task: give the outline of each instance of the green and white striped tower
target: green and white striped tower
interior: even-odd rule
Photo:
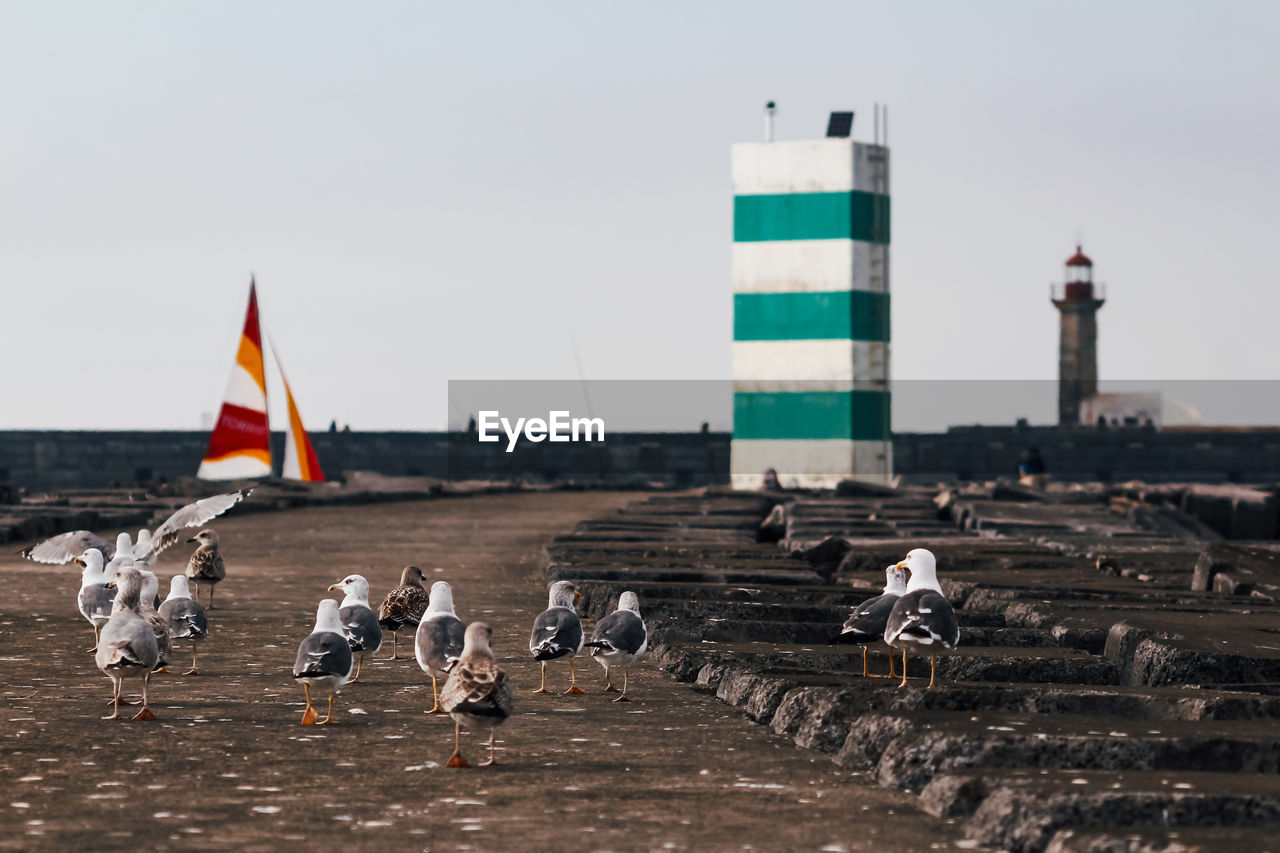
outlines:
[[[886,482],[892,477],[889,372],[889,151],[886,145],[855,142],[847,135],[814,140],[735,144],[731,152],[734,205],[733,283],[734,287],[734,419],[731,472],[735,488],[760,488],[765,470],[774,469],[785,486],[830,487],[847,478]]]

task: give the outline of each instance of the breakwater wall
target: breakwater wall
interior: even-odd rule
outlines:
[[[1099,481],[1280,483],[1280,431],[1155,430],[1036,427],[957,427],[942,433],[898,433],[893,439],[895,472],[909,483],[992,479],[1013,475],[1018,454],[1031,445],[1041,449],[1055,481]],[[728,483],[730,434],[722,432],[660,433],[613,432],[603,443],[521,444],[515,453],[506,453],[503,444],[480,444],[473,432],[319,432],[310,434],[322,466],[331,479],[356,469],[391,476],[425,476],[451,480],[520,479],[623,485],[650,484],[679,487]],[[0,431],[0,483],[30,490],[127,486],[193,476],[209,438],[204,431],[38,431]],[[283,458],[283,432],[272,435],[275,458]]]

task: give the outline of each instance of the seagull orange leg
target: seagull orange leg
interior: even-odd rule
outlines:
[[[147,673],[144,678],[142,697],[142,707],[138,713],[132,720],[141,720],[143,721],[156,719],[155,715],[150,711],[148,699],[150,673]]]
[[[328,710],[327,715],[324,720],[320,720],[315,724],[319,725],[336,725],[337,721],[332,719],[333,705],[335,694],[331,692],[328,702]]]
[[[571,672],[571,685],[569,689],[565,691],[563,695],[584,695],[584,691],[576,687],[576,678],[575,663],[573,659],[571,658],[569,663]]]
[[[469,769],[471,766],[460,753],[460,734],[461,724],[455,721],[455,749],[445,767],[454,768],[460,768]]]
[[[192,666],[189,670],[184,672],[183,675],[190,676],[195,676],[199,674],[197,668],[197,642],[193,640],[192,644],[193,650],[193,659]]]
[[[433,708],[426,712],[428,714],[445,714],[444,710],[440,707],[439,702],[438,686],[436,677],[433,674],[432,678],[433,692]]]
[[[895,671],[895,660],[894,649],[890,646],[889,651],[890,670],[888,677],[892,678],[899,676]]]
[[[930,655],[931,673],[931,677],[927,689],[933,689],[935,685],[936,665],[936,655]]]
[[[607,666],[605,667],[606,681],[606,687],[604,692],[609,693],[614,693],[619,692],[617,688],[612,685],[611,680],[611,669]]]
[[[540,688],[534,691],[535,694],[545,694],[549,692],[546,688],[545,679],[546,681],[546,669],[547,665],[544,660],[541,664],[541,681]]]
[[[902,651],[902,679],[898,688],[907,687],[907,651],[905,646]]]
[[[305,708],[302,720],[302,725],[315,725],[318,719],[318,716],[311,704],[310,691],[309,683],[304,682]]]

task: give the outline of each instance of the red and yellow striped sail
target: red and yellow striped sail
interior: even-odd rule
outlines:
[[[197,473],[197,478],[209,480],[227,480],[270,476],[272,470],[264,363],[255,283],[251,280],[249,302],[243,331],[222,407],[210,438],[209,444]]]
[[[282,473],[282,478],[311,482],[319,482],[325,479],[313,447],[305,430],[273,340],[272,346],[285,390],[290,421],[289,428],[287,432]]]

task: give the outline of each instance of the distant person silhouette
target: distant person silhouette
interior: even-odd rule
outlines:
[[[1030,446],[1020,454],[1017,461],[1017,469],[1020,484],[1043,490],[1047,484],[1049,477],[1045,461],[1038,447]]]

